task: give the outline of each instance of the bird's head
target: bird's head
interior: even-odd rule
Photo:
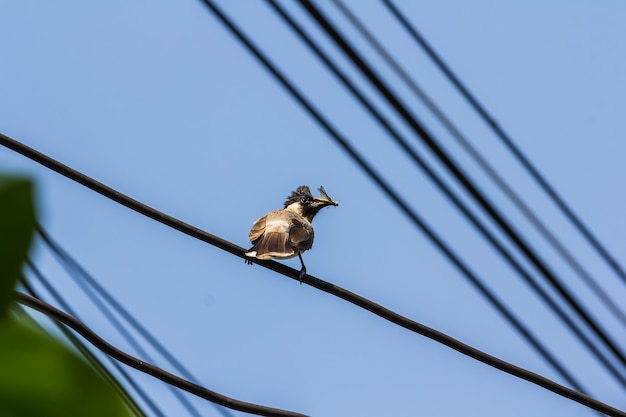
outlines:
[[[309,187],[304,185],[297,188],[287,199],[284,204],[285,209],[289,208],[289,209],[298,213],[310,221],[318,211],[327,206],[337,206],[340,204],[330,198],[322,186],[318,188],[321,195],[320,197],[314,197],[311,193]]]

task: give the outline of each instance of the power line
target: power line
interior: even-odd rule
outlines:
[[[235,254],[237,255],[236,252]],[[173,227],[172,225],[171,227]],[[225,248],[224,250],[226,250]],[[22,301],[24,301],[23,299]],[[112,198],[112,197],[111,196],[111,198]],[[117,200],[116,199],[116,201],[117,201]],[[188,234],[189,234],[189,233],[188,232]]]
[[[268,0],[273,9],[328,67],[340,80],[344,85],[385,129],[411,158],[427,175],[479,231],[522,277],[566,325],[598,359],[615,378],[626,388],[626,380],[622,375],[567,315],[555,301],[534,281],[532,277],[458,198],[408,144],[407,142],[359,91],[347,77],[312,40],[284,9],[276,1]],[[564,368],[521,323],[487,288],[478,277],[463,274],[492,304],[557,371],[576,389],[581,390],[580,385]]]
[[[108,307],[95,295],[93,290],[78,277],[74,275],[77,273],[65,264],[63,266],[74,281],[102,313],[106,318],[120,334],[124,340],[128,342],[143,359],[149,362],[156,362],[136,339],[116,317]],[[57,301],[62,301],[61,305],[67,313],[79,319],[79,317],[71,308],[68,303],[64,301],[56,291],[52,291],[53,289],[42,274],[38,271],[33,263],[30,260],[28,263],[30,267],[36,274],[39,280],[46,285],[46,287]],[[200,417],[201,415],[190,402],[180,391],[169,385],[167,386],[172,393],[185,409],[193,416]],[[165,416],[150,400],[151,408],[156,408],[156,412],[160,415]],[[113,362],[116,367],[120,370],[119,365]]]
[[[297,281],[301,281],[315,288],[345,300],[399,326],[434,340],[456,351],[502,371],[535,384],[564,397],[606,414],[626,417],[626,413],[616,409],[586,395],[559,384],[531,371],[521,368],[474,348],[436,330],[407,318],[348,290],[308,274],[301,279],[299,275],[299,271],[274,261],[260,261],[253,259],[258,264]],[[88,188],[116,201],[121,200],[123,205],[184,233],[211,244],[215,240],[219,245],[227,247],[227,251],[241,257],[245,256],[241,247],[207,233],[141,203],[79,172],[74,170],[35,150],[0,133],[0,144],[37,162],[71,179],[80,178],[80,183]],[[175,386],[202,397],[220,395],[174,376],[170,374],[165,375],[159,374],[169,381],[173,376]],[[210,2],[206,4],[214,11],[218,17],[222,16],[227,24],[232,23]],[[18,298],[25,303],[29,302],[25,295],[18,294]],[[126,364],[135,367],[142,365],[136,360]],[[159,373],[157,368],[151,365],[147,371]],[[239,409],[218,401],[214,402],[230,408]],[[102,345],[103,341],[93,334],[100,345],[106,347],[106,343]],[[71,319],[63,315],[58,316],[58,320]],[[39,305],[39,307],[46,310],[47,306]],[[74,320],[74,325],[81,325]],[[223,395],[220,400],[226,401]]]
[[[0,132],[0,145],[4,146],[96,192],[132,210],[190,236],[210,244],[241,258],[269,267],[274,264],[280,267],[281,263],[270,261],[262,261],[255,258],[249,258],[245,256],[244,249],[227,241],[150,207],[119,192],[37,151],[5,135]]]
[[[621,279],[626,283],[626,273],[615,259],[599,240],[554,189],[514,142],[504,131],[475,97],[438,55],[425,39],[400,11],[390,0],[382,0],[392,14],[401,24],[405,29],[430,57],[494,132],[543,189],[547,193],[566,216]]]
[[[153,365],[132,356],[118,349],[103,339],[81,322],[74,317],[61,311],[38,299],[22,293],[16,292],[17,302],[32,308],[73,329],[96,347],[106,354],[127,365],[152,376],[166,383],[177,387],[197,396],[235,410],[257,415],[283,417],[306,417],[302,414],[263,406],[245,402],[231,398],[205,388],[167,372]]]
[[[578,314],[591,330],[595,333],[622,364],[626,366],[626,357],[611,338],[576,299],[574,295],[568,292],[558,278],[496,209],[472,181],[462,171],[436,142],[433,138],[392,92],[330,23],[316,6],[305,0],[299,0],[299,3],[328,35],[344,52],[356,66],[376,88],[380,93],[414,131],[417,135],[480,205],[545,278],[567,303]]]
[[[197,378],[172,354],[125,308],[90,274],[65,250],[45,231],[41,225],[37,224],[36,229],[45,243],[74,280],[83,290],[98,306],[108,316],[113,318],[108,320],[114,323],[116,328],[124,327],[111,314],[107,307],[103,305],[98,296],[102,298],[162,356],[169,362],[180,375],[196,384],[200,384]],[[138,344],[132,335],[124,330],[124,339],[130,341],[138,352],[149,361],[154,361]],[[200,415],[185,398],[177,396],[191,414]],[[230,411],[212,403],[221,414],[226,417],[235,417]],[[70,315],[77,316],[69,311]],[[180,394],[177,390],[173,392]]]
[[[374,36],[341,0],[333,0],[334,4],[346,18],[366,40],[371,46],[393,70],[405,84],[424,104],[447,130],[451,135],[465,150],[492,180],[497,186],[513,203],[565,261],[615,316],[622,325],[626,327],[626,315],[596,281],[555,236],[522,199],[481,155],[478,151],[443,112],[418,85],[415,81],[377,40]]]
[[[100,350],[123,363],[200,397],[220,404],[227,407],[257,415],[299,417],[303,416],[302,414],[260,406],[232,399],[206,389],[190,382],[182,379],[161,369],[131,356],[109,344],[81,322],[69,315],[36,298],[17,292],[16,297],[18,302],[34,309],[60,322],[73,329]],[[626,417],[626,413],[576,391],[570,389],[531,372],[511,365],[497,359],[505,368],[512,367],[521,374],[531,374],[540,381],[540,385],[550,390],[610,416]],[[471,350],[475,351],[479,357],[485,354],[467,346]],[[443,340],[449,337],[440,333]]]
[[[59,322],[52,320],[66,337],[88,360],[93,365],[95,369],[114,385],[118,390],[131,409],[143,417],[147,417],[143,411],[126,390],[104,366],[101,362],[69,329]],[[158,416],[166,417],[164,413],[152,400],[147,394],[121,366],[109,356],[105,356],[111,364],[122,376],[141,398],[150,409]],[[68,313],[75,316],[73,310],[66,301],[50,283],[44,276],[42,272],[34,265],[30,259],[25,262],[33,274],[57,303]],[[22,278],[22,284],[30,295],[39,300],[43,301],[43,299],[34,289],[25,278]]]
[[[102,363],[86,346],[81,340],[64,325],[56,321],[52,320],[56,326],[70,342],[87,360],[102,377],[110,382],[118,391],[131,410],[139,417],[147,417],[145,413],[140,407],[124,386],[120,383]],[[116,363],[111,358],[107,356],[110,361],[139,395],[144,399],[144,393],[140,386],[136,385],[130,376]],[[20,283],[30,295],[42,301],[42,298],[34,289],[23,275],[21,276]],[[41,281],[51,295],[58,294],[55,289],[50,286],[49,282]],[[37,278],[40,277],[36,274],[41,274],[40,270],[31,269]],[[145,403],[149,404],[149,400]]]

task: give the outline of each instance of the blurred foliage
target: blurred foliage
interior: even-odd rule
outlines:
[[[97,417],[130,416],[130,412],[113,385],[104,379],[85,361],[75,352],[31,322],[10,313],[14,289],[23,263],[26,258],[35,226],[35,212],[32,183],[26,179],[0,175],[0,408],[2,417],[44,417],[89,416]]]
[[[27,254],[35,225],[35,211],[33,201],[33,187],[31,182],[25,179],[9,177],[0,175],[0,314],[6,313],[7,306],[12,297],[14,285],[19,276],[22,264]]]

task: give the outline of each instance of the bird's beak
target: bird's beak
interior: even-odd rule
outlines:
[[[336,201],[332,200],[328,194],[326,192],[323,186],[320,186],[318,189],[321,195],[321,197],[314,197],[314,200],[319,203],[325,205],[330,205],[337,206],[340,204]]]
[[[314,198],[314,201],[318,202],[321,205],[329,205],[338,206],[339,204],[339,203],[335,201],[329,200],[322,198]]]

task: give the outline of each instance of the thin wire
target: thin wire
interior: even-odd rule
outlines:
[[[490,115],[487,111],[470,92],[449,67],[420,34],[417,30],[390,0],[382,0],[394,16],[424,50],[483,119],[487,123],[506,146],[562,211],[620,278],[626,283],[626,273],[615,259],[599,240],[569,206],[519,148]]]
[[[132,356],[118,349],[103,339],[76,318],[57,309],[47,303],[25,294],[16,292],[17,302],[32,308],[73,329],[97,348],[106,354],[127,365],[167,383],[205,399],[219,404],[229,408],[257,415],[283,417],[303,417],[302,414],[292,412],[258,405],[233,399],[205,388],[167,372],[153,365]]]
[[[407,318],[352,292],[308,274],[300,278],[299,271],[275,261],[257,261],[256,263],[280,274],[306,284],[347,301],[399,326],[434,340],[460,353],[507,373],[533,383],[557,394],[605,414],[626,417],[626,412],[618,410],[584,394],[563,386],[540,375],[509,363],[465,344],[436,330]],[[214,241],[228,249],[222,249],[239,256],[245,249],[216,237],[145,205],[72,169],[37,151],[0,133],[0,144],[21,154],[71,179],[79,178],[84,186],[117,201],[123,201],[125,206],[184,233],[209,243]],[[73,318],[45,304],[18,293],[18,301],[51,315],[55,319],[68,324],[104,352],[112,354],[116,359],[187,391],[211,401],[214,396],[218,396],[215,402],[233,409],[240,409],[233,406],[233,402],[242,403],[205,389],[136,359],[110,346],[89,329]],[[210,2],[206,4],[224,24],[228,26],[233,24]],[[315,113],[324,122],[326,127],[331,128],[319,114]],[[376,174],[369,166],[365,165],[369,172]],[[359,162],[366,164],[356,153]],[[233,33],[243,37],[239,31]],[[309,109],[314,110],[306,100]],[[300,99],[304,99],[295,89]]]
[[[626,380],[612,364],[567,315],[533,279],[533,277],[529,274],[472,213],[408,144],[407,142],[358,90],[347,77],[312,40],[284,9],[275,0],[268,0],[274,11],[286,22],[341,81],[378,122],[382,125],[393,138],[413,160],[446,195],[454,204],[494,247],[554,311],[557,315],[597,358],[618,381],[626,388]],[[465,275],[479,290],[539,352],[576,389],[581,390],[580,385],[566,372],[564,368],[499,300],[487,288],[477,276],[475,280]]]
[[[108,343],[82,323],[73,317],[33,297],[17,292],[16,297],[18,302],[34,309],[70,327],[103,352],[132,367],[210,401],[214,401],[230,408],[258,415],[275,416],[302,416],[301,414],[269,408],[230,399],[185,380],[127,354]],[[494,357],[490,357],[492,361],[500,367],[509,369],[520,375],[524,375],[524,379],[530,378],[536,380],[538,384],[543,387],[595,410],[611,416],[626,417],[626,412],[619,410],[604,403],[561,385],[539,375],[500,360]],[[432,329],[428,329],[444,343],[451,342],[457,350],[470,352],[478,359],[486,354]]]
[[[92,301],[97,308],[101,311],[106,318],[117,330],[121,334],[122,338],[130,344],[141,357],[150,362],[156,362],[136,339],[116,317],[108,307],[101,301],[90,287],[83,281],[79,277],[75,276],[75,272],[64,263],[62,264],[70,276],[74,281]],[[201,415],[189,401],[180,391],[169,385],[167,385],[171,392],[190,414],[199,417]],[[65,307],[63,308],[73,317],[80,318],[73,312]]]
[[[170,363],[179,374],[196,384],[200,384],[198,379],[194,377],[188,369],[179,361],[124,307],[90,274],[84,268],[45,231],[38,222],[35,228],[43,240],[73,279],[94,302],[116,327],[124,331],[124,339],[132,343],[136,350],[149,361],[155,362],[138,343],[135,339],[112,314],[110,310],[101,302],[98,296],[103,299],[159,353]],[[235,417],[230,411],[216,404],[212,403],[221,414],[226,417]],[[189,413],[196,415],[201,415],[183,396],[181,401],[186,403],[185,408],[190,407]],[[180,391],[174,390],[179,395]],[[70,312],[72,316],[76,315]]]
[[[124,387],[87,347],[83,342],[64,325],[62,323],[52,320],[54,324],[65,337],[95,369],[98,374],[112,384],[115,390],[120,394],[128,409],[134,417],[147,417],[144,411],[140,408],[135,399],[131,396],[126,387]],[[26,291],[35,298],[40,299],[37,294],[22,276],[22,283]],[[22,305],[16,305],[19,309],[19,313],[24,315],[31,320],[35,320],[26,312],[26,310]],[[127,381],[132,388],[139,392],[140,387],[132,380]]]
[[[142,358],[150,362],[156,362],[151,356],[141,345],[137,340],[115,316],[112,312],[97,296],[88,284],[75,275],[76,271],[69,268],[67,264],[63,263],[63,266],[74,281],[92,301],[97,308],[101,311],[106,318],[117,330],[121,334],[122,338],[128,342]],[[181,404],[191,415],[199,417],[202,416],[184,395],[178,390],[167,384],[172,393]],[[28,264],[42,283],[48,283],[41,273],[36,269],[34,264],[29,259]],[[79,319],[80,318],[70,307],[68,303],[63,300],[63,303],[59,303],[64,309],[69,314]],[[60,299],[60,294],[55,291],[50,293],[56,298],[58,303]],[[45,285],[48,291],[54,290],[51,285]],[[113,362],[119,370],[119,364]],[[158,411],[158,414],[165,416],[162,412]]]
[[[545,278],[550,284],[576,312],[593,332],[597,335],[621,363],[626,366],[626,358],[618,346],[612,339],[577,300],[575,296],[569,293],[558,278],[515,230],[496,209],[483,194],[453,161],[437,143],[434,139],[374,72],[330,23],[317,7],[311,2],[304,0],[297,1],[344,52],[413,130],[417,135],[431,150],[450,172],[481,206]]]
[[[337,132],[304,97],[271,63],[237,28],[219,9],[211,0],[202,1],[231,31],[265,66],[292,94],[311,114],[372,178],[396,203],[410,217],[419,225],[426,234],[430,235],[443,252],[450,256],[452,260],[456,260],[457,265],[469,274],[470,272],[459,260],[408,207],[376,173]],[[402,317],[370,301],[342,289],[342,292],[335,293],[340,297],[365,308],[383,317],[387,317],[402,325],[407,326],[408,322],[404,325],[404,321],[409,319],[402,318],[400,322],[395,321]],[[329,292],[332,288],[328,288],[325,282],[316,279],[309,284]],[[422,331],[428,328],[420,324]],[[436,339],[445,344],[446,340]],[[419,324],[411,321],[414,327]],[[317,284],[325,284],[323,287]]]
[[[148,364],[142,362],[112,347],[85,326],[70,316],[32,297],[17,293],[19,302],[44,313],[74,329],[101,349],[122,362],[148,373],[177,386],[184,385],[180,387],[193,393],[208,391],[184,381],[176,382],[176,377]],[[538,384],[559,394],[595,409],[611,415],[626,416],[624,412],[611,407],[605,404],[562,386],[531,372],[492,357],[488,360],[494,364],[503,363],[499,366],[491,365],[502,370],[509,369],[511,373]],[[475,352],[468,355],[479,360],[485,354],[458,341],[450,342],[448,336],[431,329],[427,333],[434,332],[439,333],[438,337],[432,338],[445,344],[460,352]],[[276,410],[278,414],[264,414],[267,415],[299,415],[297,414]],[[227,399],[226,402],[231,406],[236,400]],[[236,246],[220,239],[228,247]],[[172,218],[168,218],[160,220],[165,224]],[[242,411],[253,412],[242,408],[232,407]],[[109,196],[116,201],[119,196]],[[345,296],[350,296],[349,292],[345,291]],[[199,395],[205,398],[210,394]],[[193,235],[189,229],[186,234]],[[206,233],[196,229],[200,233],[206,235]],[[238,246],[236,252],[241,252]],[[297,270],[292,272],[297,275]],[[239,253],[233,253],[239,257]],[[367,305],[362,307],[368,309]],[[391,315],[395,313],[388,311]],[[487,359],[482,361],[487,363]],[[226,247],[221,249],[228,250]],[[219,247],[217,243],[213,244]],[[318,278],[310,277],[316,280]]]
[[[57,321],[53,321],[68,339],[88,358],[90,362],[98,364],[95,368],[101,373],[105,374],[108,380],[115,384],[119,391],[123,393],[124,400],[130,400],[133,409],[139,411],[141,416],[146,416],[137,403],[132,398],[126,390],[108,371],[95,355],[72,333],[64,325]],[[134,379],[115,361],[109,356],[105,356],[111,364],[124,379],[137,393],[149,408],[158,416],[165,417],[163,412],[152,400],[142,387],[135,383]],[[33,274],[51,296],[65,311],[74,316],[73,310],[69,305],[44,276],[40,270],[27,258],[26,263]],[[24,277],[22,284],[30,295],[39,300],[44,301]]]
[[[333,0],[335,5],[372,47],[395,72],[406,85],[426,106],[455,139],[494,182],[497,186],[514,204],[555,250],[616,317],[621,323],[626,328],[626,315],[603,289],[591,275],[574,257],[535,214],[523,200],[482,156],[479,152],[452,122],[387,51],[368,30],[365,26],[350,10],[341,0]]]
[[[304,282],[313,287],[347,301],[393,323],[434,340],[480,362],[535,384],[564,397],[610,415],[626,416],[624,412],[607,405],[586,395],[568,388],[540,375],[509,363],[483,352],[429,327],[409,319],[352,292],[308,274],[300,279],[299,271],[275,261],[263,261],[251,259],[255,263],[295,280]],[[135,211],[191,236],[211,244],[237,256],[244,258],[244,249],[225,240],[198,229],[139,202],[23,144],[0,133],[0,144],[45,166]],[[335,134],[338,141],[348,151],[354,153],[355,159],[382,187],[386,191],[411,213],[407,206],[375,172],[325,120],[272,65],[272,70],[289,89],[324,127]],[[219,395],[203,388],[158,369],[149,364],[145,371],[162,380],[173,381],[174,385],[200,396],[204,398]],[[251,46],[249,42],[227,18],[208,0],[203,1],[224,24]],[[140,360],[126,358],[122,352],[116,349],[114,353],[130,363],[123,362],[138,369],[143,370]],[[28,305],[38,305],[24,295],[17,294],[19,299]],[[72,321],[71,317],[60,316],[55,313],[55,318]],[[106,348],[107,344],[99,339],[99,348]],[[447,247],[443,246],[441,251],[448,251]],[[270,64],[261,54],[265,63]],[[218,404],[229,406],[216,400]],[[39,305],[43,310],[47,307]]]

